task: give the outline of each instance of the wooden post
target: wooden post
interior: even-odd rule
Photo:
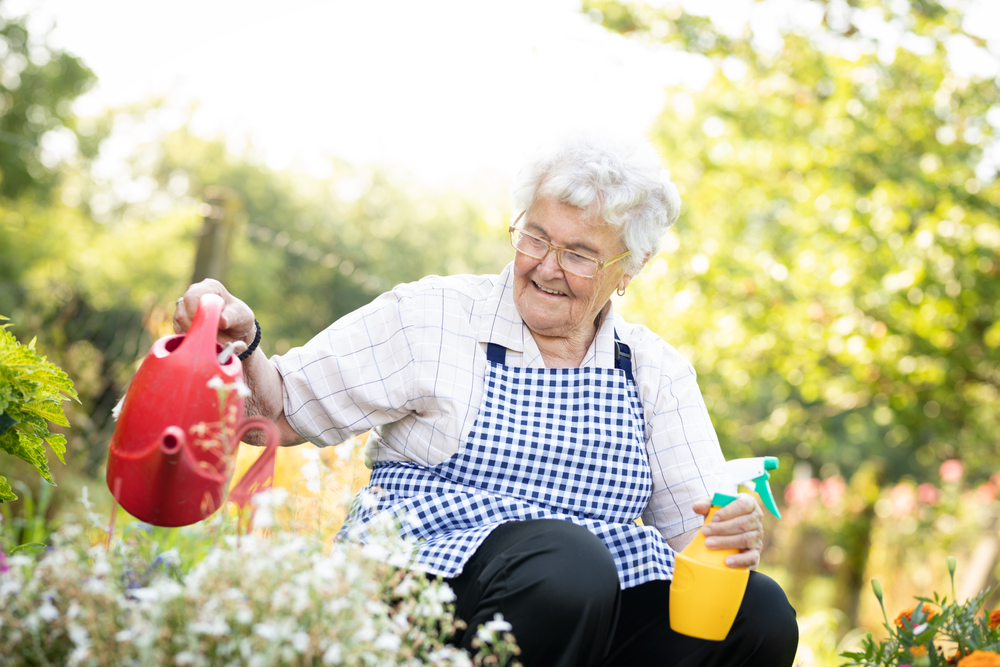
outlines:
[[[198,210],[203,217],[203,225],[199,235],[192,279],[192,283],[199,282],[207,278],[211,278],[224,282],[227,268],[229,251],[237,230],[238,223],[243,216],[239,215],[243,208],[241,199],[237,193],[226,188],[210,186],[203,192],[203,201]]]

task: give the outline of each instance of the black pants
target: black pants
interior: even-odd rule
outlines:
[[[457,594],[456,613],[469,627],[453,641],[469,651],[477,628],[500,613],[513,627],[524,667],[791,667],[799,638],[795,614],[781,588],[767,576],[751,572],[743,603],[728,637],[722,641],[700,640],[675,633],[669,628],[669,581],[654,581],[622,591],[611,554],[601,540],[584,528],[567,521],[536,520],[507,523],[497,528],[482,544],[457,578],[446,580]]]

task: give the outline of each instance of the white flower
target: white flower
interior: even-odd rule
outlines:
[[[340,598],[335,598],[326,603],[325,608],[330,614],[336,614],[349,608],[350,604],[346,599]]]
[[[77,537],[83,533],[83,529],[79,525],[73,524],[68,524],[60,530],[62,537],[70,539]]]
[[[278,638],[278,630],[274,625],[264,622],[253,625],[253,631],[266,640],[272,640]]]
[[[88,631],[81,626],[74,624],[68,626],[68,633],[71,640],[77,647],[88,647],[90,644],[90,639]]]
[[[377,493],[369,491],[361,491],[359,495],[360,504],[364,509],[369,510],[376,508],[379,503],[379,497]]]
[[[298,631],[292,635],[291,642],[296,651],[300,653],[304,653],[308,650],[311,643],[311,639],[308,633],[302,631]]]
[[[116,641],[121,642],[131,642],[139,631],[135,628],[130,626],[123,629],[117,632],[115,636]]]
[[[212,636],[224,636],[229,633],[230,629],[228,625],[223,618],[217,616],[207,621],[198,621],[190,623],[188,627],[189,631],[195,634],[200,634]]]
[[[128,595],[133,598],[142,602],[157,602],[160,597],[160,592],[154,588],[148,587],[136,588],[128,591]]]
[[[373,643],[374,648],[391,652],[397,652],[401,645],[401,638],[392,634],[385,633],[378,636]]]
[[[407,567],[411,560],[411,553],[408,551],[400,549],[391,553],[389,558],[386,562],[390,565],[399,568],[403,568]]]
[[[928,623],[924,623],[913,627],[913,634],[918,635],[922,634],[928,627]]]
[[[59,618],[59,611],[49,600],[45,600],[42,605],[38,607],[37,612],[38,616],[43,620],[47,622],[51,622]]]
[[[67,663],[67,667],[75,667],[80,664],[90,656],[90,651],[88,646],[77,646],[71,653]]]
[[[494,632],[510,632],[512,628],[511,624],[505,621],[501,613],[496,613],[493,620],[486,623],[485,628]]]
[[[159,560],[166,565],[175,567],[180,565],[180,557],[177,548],[172,548],[161,553],[158,557]]]
[[[357,442],[355,438],[351,438],[341,444],[334,446],[334,451],[340,461],[345,461],[351,458],[357,446]]]
[[[275,507],[283,504],[289,498],[289,494],[287,490],[281,487],[271,487],[256,494],[252,497],[252,502],[258,507],[268,506],[269,507]]]
[[[401,597],[406,597],[416,590],[417,584],[414,578],[407,575],[396,587],[394,590],[394,595]]]
[[[336,665],[341,664],[343,651],[341,645],[338,643],[332,643],[326,650],[323,655],[322,660],[325,664],[329,664]]]
[[[102,577],[110,575],[112,570],[110,564],[102,558],[94,563],[91,572],[98,577]]]
[[[228,387],[232,388],[237,394],[237,395],[243,398],[247,398],[253,394],[247,384],[241,379],[237,379]]]
[[[391,554],[391,552],[382,545],[375,543],[369,543],[362,547],[361,553],[366,557],[379,562],[386,562]]]
[[[196,654],[190,651],[180,651],[175,657],[175,664],[183,666],[184,665],[193,665],[195,662],[197,657]]]
[[[225,384],[222,378],[217,375],[215,375],[208,381],[207,386],[209,388],[218,390],[224,388]]]
[[[479,627],[476,634],[477,638],[482,642],[486,644],[491,644],[496,640],[495,633],[484,625]]]
[[[376,633],[375,627],[370,618],[365,617],[362,623],[362,627],[356,631],[354,638],[360,642],[368,642],[374,640]]]

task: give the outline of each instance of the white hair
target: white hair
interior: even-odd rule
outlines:
[[[643,136],[627,139],[604,134],[587,133],[574,135],[544,147],[522,167],[512,183],[510,191],[514,217],[529,210],[538,196],[553,196],[588,213],[587,220],[599,219],[616,228],[620,239],[631,254],[625,261],[627,274],[634,276],[647,261],[659,251],[664,232],[677,220],[680,210],[680,198],[667,170],[662,167],[659,154]]]

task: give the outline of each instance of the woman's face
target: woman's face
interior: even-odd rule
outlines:
[[[596,332],[595,319],[615,290],[628,284],[631,277],[625,274],[621,261],[604,267],[592,278],[583,278],[564,271],[559,265],[555,253],[550,251],[541,261],[517,251],[514,264],[514,300],[519,313],[533,334],[547,337],[580,338],[588,345]],[[614,228],[599,221],[589,225],[581,221],[585,211],[551,196],[537,198],[519,225],[527,232],[557,246],[565,247],[596,259],[606,259],[626,251]]]

